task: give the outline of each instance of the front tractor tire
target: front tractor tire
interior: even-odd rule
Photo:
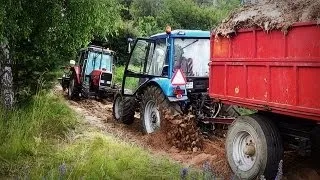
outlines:
[[[241,116],[236,119],[229,128],[227,136],[226,141],[227,158],[230,166],[234,173],[241,179],[259,179],[263,175],[267,179],[274,179],[277,173],[279,162],[281,161],[283,154],[283,146],[281,141],[281,137],[277,128],[271,121],[265,118],[258,115],[252,115],[250,116]]]
[[[119,93],[117,93],[114,98],[113,105],[113,117],[116,121],[121,122],[128,125],[132,124],[134,121],[135,109],[136,101],[134,97],[124,97]]]
[[[167,99],[161,89],[156,86],[150,86],[145,89],[143,94],[143,98],[142,98],[140,115],[143,131],[145,134],[149,134],[154,132],[160,129],[160,125],[162,120],[164,116],[163,111],[164,108],[168,108],[169,107],[169,103]]]
[[[70,80],[68,88],[68,97],[70,100],[74,100],[79,98],[79,93],[76,82],[75,77],[73,74],[70,78]]]

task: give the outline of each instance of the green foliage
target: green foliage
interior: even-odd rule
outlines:
[[[118,66],[117,68],[116,66],[115,75],[115,83],[121,85],[122,83],[123,76],[124,72],[125,66]]]
[[[117,0],[91,0],[90,2],[82,0],[75,0],[63,1],[55,0],[51,1],[37,0],[31,2],[22,0],[8,0],[7,2],[0,5],[0,14],[2,14],[0,21],[0,37],[5,38],[9,41],[11,56],[14,62],[14,78],[18,91],[26,90],[32,93],[36,92],[37,82],[36,80],[45,73],[49,72],[56,69],[63,64],[66,64],[71,58],[73,59],[77,49],[87,45],[93,38],[96,35],[104,37],[109,36],[116,36],[119,28],[123,26],[120,11],[123,8]]]
[[[171,25],[173,28],[196,29],[209,30],[216,25],[226,16],[228,12],[239,4],[239,1],[237,0],[226,1],[218,0],[214,3],[212,2],[199,2],[192,0],[160,0],[155,2],[151,0],[133,0],[130,10],[133,17],[138,26],[141,24],[141,18],[145,18],[148,17],[150,26],[153,27],[158,26],[158,29],[154,28],[154,31],[150,31],[142,35],[150,35],[153,33],[163,30],[167,24]],[[147,26],[144,23],[143,26]],[[149,18],[153,17],[154,19]]]
[[[125,85],[125,89],[136,90],[138,88],[139,84],[139,78],[129,77],[127,77],[125,83],[126,83]],[[115,77],[116,77],[115,79],[115,83],[119,85],[122,85],[122,81],[125,67],[124,66],[120,66],[116,68]],[[139,67],[135,67],[133,68],[139,69]]]
[[[130,37],[147,37],[155,33],[164,32],[165,27],[169,25],[174,29],[193,29],[210,30],[218,24],[229,12],[240,4],[240,0],[230,0],[226,1],[222,0],[211,1],[207,0],[156,0],[158,1],[150,0],[133,0],[131,1],[121,2],[126,8],[126,19],[124,19],[126,25],[123,28],[124,34],[118,38],[114,37],[112,41],[109,41],[109,45],[120,54],[124,58],[120,58],[119,64],[124,64],[124,62],[128,60],[128,56],[125,52],[127,51],[127,44],[124,43],[123,35],[127,38]],[[127,15],[131,13],[131,17]]]
[[[238,110],[241,115],[243,116],[252,114],[257,113],[257,112],[258,111],[244,108],[239,108]]]
[[[160,32],[161,32],[161,28],[158,27],[158,24],[155,17],[151,16],[145,16],[143,17],[139,17],[136,23],[137,23],[138,30],[140,35],[143,36],[145,36]],[[162,29],[164,29],[163,27]]]

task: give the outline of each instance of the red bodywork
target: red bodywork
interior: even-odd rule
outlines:
[[[101,73],[102,75],[102,70],[93,70],[91,74],[92,85],[93,84],[95,86],[99,86],[100,79]]]
[[[209,89],[209,95],[213,98],[219,99],[223,102],[261,110],[270,111],[282,114],[288,115],[320,121],[320,27],[315,23],[297,23],[290,29],[286,35],[282,32],[277,30],[268,33],[260,29],[248,29],[238,31],[236,35],[230,38],[211,36],[211,53]]]
[[[79,85],[80,83],[81,69],[81,67],[79,66],[72,66],[71,69],[72,72],[73,70],[76,76],[76,81]]]

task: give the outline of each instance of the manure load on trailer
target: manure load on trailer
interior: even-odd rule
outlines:
[[[237,32],[237,30],[247,28],[254,28],[258,27],[264,29],[262,30],[269,31],[275,29],[279,29],[286,32],[291,25],[298,22],[320,21],[320,0],[258,0],[257,4],[242,7],[234,11],[226,18],[223,21],[215,30],[215,34],[218,35],[227,36],[233,33]]]
[[[238,105],[246,108],[257,109],[258,113],[251,115],[238,117],[229,128],[226,140],[227,159],[232,170],[242,179],[256,179],[263,175],[268,179],[274,179],[277,174],[279,164],[283,159],[283,142],[302,152],[311,152],[318,164],[320,160],[320,124],[320,29],[319,25],[320,13],[320,1],[310,0],[305,1],[299,0],[295,1],[283,0],[277,1],[271,0],[261,2],[255,5],[242,7],[234,12],[215,29],[211,36],[211,45],[209,85],[209,94],[211,98],[227,104]]]

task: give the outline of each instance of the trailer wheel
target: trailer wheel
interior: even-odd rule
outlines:
[[[257,115],[252,115],[250,116],[241,116],[236,119],[229,128],[227,136],[226,141],[227,158],[230,166],[234,173],[241,179],[254,179],[259,178],[262,174],[267,179],[274,179],[277,173],[278,165],[282,158],[283,152],[283,148],[280,135],[278,130],[274,124],[269,120]]]
[[[79,96],[79,92],[76,86],[75,77],[73,74],[70,78],[69,86],[68,87],[68,98],[72,100],[77,99]]]
[[[116,94],[113,103],[113,115],[114,119],[128,125],[132,124],[134,122],[135,106],[135,99],[132,97],[122,97],[120,93]]]
[[[141,120],[144,133],[149,134],[147,133],[152,133],[156,131],[160,128],[160,123],[162,119],[163,115],[162,113],[162,109],[168,107],[169,105],[168,101],[163,93],[161,89],[155,86],[151,86],[146,88],[144,92],[143,97],[141,104],[141,108],[140,115]]]

